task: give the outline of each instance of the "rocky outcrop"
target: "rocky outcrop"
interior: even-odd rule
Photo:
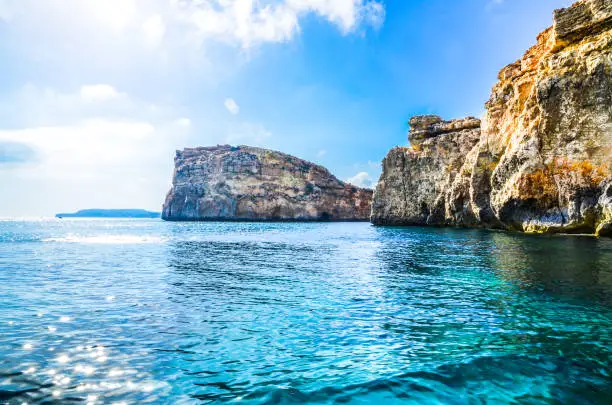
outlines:
[[[266,149],[244,146],[235,147],[225,146],[194,148],[176,152],[175,169],[172,188],[168,194],[163,209],[162,218],[166,220],[225,220],[264,221],[268,220],[309,221],[366,221],[370,218],[372,191],[347,184],[339,180],[323,167],[286,154]]]
[[[383,161],[383,172],[374,199],[372,220],[375,224],[444,225],[499,228],[531,232],[562,232],[610,234],[612,229],[612,3],[608,0],[583,0],[566,9],[555,11],[554,26],[540,34],[538,41],[521,59],[503,69],[486,106],[486,113],[480,128],[475,127],[475,119],[442,121],[436,116],[416,117],[411,120],[410,148],[394,148]]]
[[[413,117],[410,122],[411,128],[409,136],[412,148],[399,147],[392,150],[383,161],[383,173],[377,186],[376,195],[373,203],[372,222],[376,224],[397,225],[415,225],[457,223],[472,223],[473,219],[465,216],[468,212],[457,207],[468,202],[469,183],[463,189],[458,185],[453,187],[465,160],[465,156],[473,149],[480,139],[480,120],[472,118],[463,120],[445,121],[436,116]]]
[[[466,130],[480,130],[481,122],[479,119],[472,117],[449,121],[443,121],[439,116],[433,115],[412,117],[409,123],[410,127],[409,140],[414,149],[419,150],[425,140],[438,137],[440,135],[459,132]]]

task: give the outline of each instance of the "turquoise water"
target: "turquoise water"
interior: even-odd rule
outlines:
[[[42,221],[0,221],[0,403],[164,404],[236,403],[245,404],[462,404],[467,403],[612,404],[612,241],[583,237],[539,237],[473,230],[375,228],[365,223],[339,224],[166,223],[156,220],[46,220]]]

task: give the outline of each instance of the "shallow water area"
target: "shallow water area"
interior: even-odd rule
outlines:
[[[503,403],[612,403],[612,240],[572,236],[534,236],[475,230],[408,228],[376,228],[364,223],[169,223],[156,220],[54,220],[0,220],[0,403],[167,404],[233,403],[250,404],[314,403],[318,404]]]

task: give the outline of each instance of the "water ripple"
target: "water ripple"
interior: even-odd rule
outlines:
[[[154,220],[40,221],[0,221],[0,372],[0,403],[169,404],[229,403],[264,404],[312,403],[323,404],[401,404],[528,403],[612,403],[612,267],[612,241],[580,237],[540,237],[468,230],[374,228],[366,224],[282,224],[166,223]]]

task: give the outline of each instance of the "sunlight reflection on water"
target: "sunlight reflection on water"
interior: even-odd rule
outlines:
[[[193,404],[198,403],[439,403],[476,402],[484,396],[498,403],[527,402],[612,402],[611,375],[612,241],[569,237],[544,238],[483,231],[424,229],[382,229],[360,224],[180,224],[151,221],[82,221],[0,222],[0,305],[0,400],[12,404],[78,401],[88,404],[115,403]]]

